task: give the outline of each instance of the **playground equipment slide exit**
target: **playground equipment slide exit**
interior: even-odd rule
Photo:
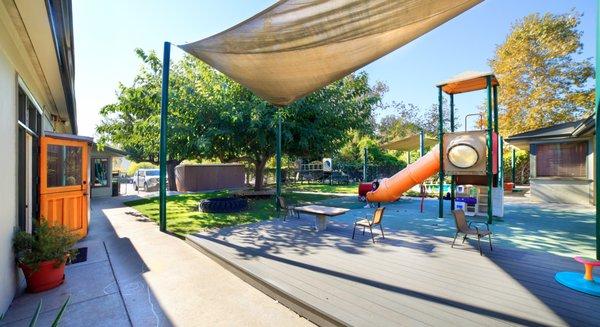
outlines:
[[[403,194],[414,186],[422,183],[428,178],[439,172],[440,164],[439,148],[437,144],[424,156],[397,173],[391,177],[380,180],[377,188],[367,193],[367,200],[370,202],[393,202],[399,199]]]

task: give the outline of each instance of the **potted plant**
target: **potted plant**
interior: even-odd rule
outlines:
[[[18,232],[14,237],[13,244],[16,256],[18,266],[22,269],[26,279],[28,292],[41,292],[58,286],[64,282],[64,270],[66,262],[75,256],[78,251],[72,248],[78,239],[77,235],[72,232],[65,226],[51,226],[45,219],[41,219],[41,223],[37,224],[33,234],[22,231]]]

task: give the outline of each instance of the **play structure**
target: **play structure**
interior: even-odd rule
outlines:
[[[592,258],[581,257],[577,256],[574,260],[584,265],[584,273],[574,272],[560,272],[555,275],[556,281],[565,286],[575,290],[595,296],[600,296],[600,277],[593,277],[593,268],[600,266],[600,260],[596,260]]]
[[[498,81],[492,73],[466,72],[438,85],[439,93],[439,122],[443,121],[443,93],[450,95],[450,132],[444,132],[443,124],[439,123],[438,145],[434,146],[428,153],[390,178],[373,181],[372,190],[365,195],[369,202],[392,202],[398,200],[402,195],[413,187],[438,174],[439,184],[439,217],[443,217],[444,179],[448,174],[451,178],[449,199],[453,210],[457,207],[462,208],[469,215],[486,215],[490,224],[493,216],[503,217],[503,207],[502,144],[502,138],[498,136],[498,120],[497,91]],[[465,132],[455,132],[454,105],[454,94],[487,89],[487,129],[468,131],[465,116]],[[461,186],[457,194],[457,184]]]
[[[307,163],[298,163],[294,175],[295,182],[306,182],[310,183],[313,182],[333,184],[347,184],[351,181],[349,175],[345,172],[339,169],[334,169],[332,158],[323,158],[322,161],[314,161]]]

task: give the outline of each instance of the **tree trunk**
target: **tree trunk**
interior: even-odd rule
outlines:
[[[261,161],[254,162],[255,168],[255,178],[254,191],[258,191],[262,190],[263,186],[264,174],[264,169],[266,165],[267,160],[265,159],[261,159]]]
[[[168,160],[167,163],[167,170],[168,190],[171,191],[177,191],[176,184],[175,167],[181,163],[181,161],[177,160]]]

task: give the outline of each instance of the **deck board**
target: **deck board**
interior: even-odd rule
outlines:
[[[261,280],[338,321],[355,326],[390,325],[459,325],[463,326],[490,325],[500,326],[505,325],[592,325],[600,321],[600,299],[567,289],[554,281],[554,272],[566,270],[580,271],[582,267],[571,259],[543,252],[499,247],[491,251],[484,241],[484,256],[480,256],[472,241],[453,249],[449,247],[452,238],[384,229],[387,237],[373,244],[368,233],[351,240],[352,227],[343,221],[332,220],[326,232],[317,233],[311,230],[314,218],[306,214],[300,218],[286,221],[275,220],[189,235],[187,240],[242,270],[256,276]]]

